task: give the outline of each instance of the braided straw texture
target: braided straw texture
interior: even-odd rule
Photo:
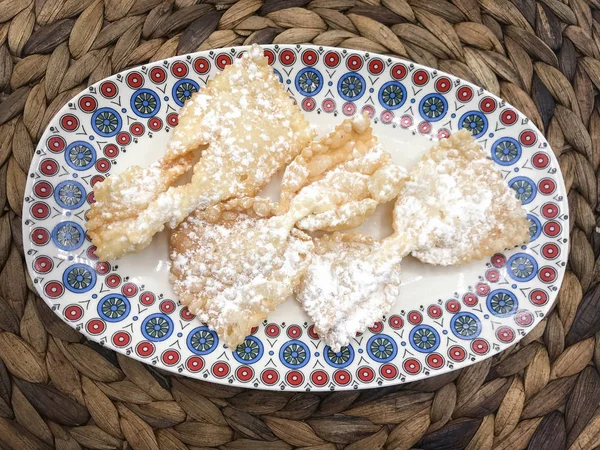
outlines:
[[[600,103],[596,95],[600,86],[600,0],[240,0],[210,0],[199,4],[193,0],[1,0],[0,11],[0,447],[19,449],[203,449],[380,449],[600,449],[600,235],[596,232],[600,151]],[[572,246],[567,273],[553,312],[516,346],[495,357],[466,369],[408,385],[363,391],[327,393],[287,393],[251,391],[170,376],[92,344],[59,320],[36,295],[24,268],[21,229],[22,200],[30,161],[38,140],[50,119],[71,97],[90,84],[128,67],[193,51],[252,43],[312,43],[398,55],[463,77],[503,97],[530,117],[546,135],[560,162],[569,195]]]

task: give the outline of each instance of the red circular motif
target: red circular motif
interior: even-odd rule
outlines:
[[[312,383],[316,386],[322,386],[326,385],[329,379],[328,373],[323,370],[316,370],[311,373],[311,379]]]
[[[180,61],[175,61],[171,66],[170,70],[173,76],[178,77],[176,78],[181,78],[185,77],[188,73],[188,67],[184,62]]]
[[[403,363],[403,367],[405,371],[409,374],[414,375],[420,373],[422,367],[420,362],[417,359],[413,358],[407,358]]]
[[[91,204],[95,203],[95,195],[93,191],[88,194],[86,199],[89,204]],[[87,212],[86,210],[86,220],[89,220],[89,218],[87,215],[89,213],[89,209]]]
[[[109,271],[110,273],[110,264],[106,262],[100,262],[96,263],[96,272],[97,272],[101,275],[106,275]]]
[[[341,59],[339,53],[338,53],[334,51],[328,51],[325,55],[323,61],[327,67],[332,68],[336,68],[339,64]]]
[[[365,383],[368,383],[373,381],[375,377],[375,372],[371,367],[365,366],[361,366],[363,367],[358,368],[356,372],[356,375],[358,379]]]
[[[410,311],[408,314],[407,318],[409,323],[413,325],[421,324],[422,320],[422,315],[420,312],[416,311]]]
[[[228,363],[219,361],[219,362],[214,363],[211,368],[211,373],[217,378],[223,378],[227,376],[230,372],[230,367]]]
[[[559,214],[559,206],[554,203],[549,202],[542,205],[541,212],[543,217],[550,219],[556,218]]]
[[[391,328],[396,329],[401,329],[403,326],[403,320],[400,316],[396,315],[392,315],[388,320],[388,322]]]
[[[398,63],[393,66],[390,70],[391,77],[397,80],[401,80],[405,78],[408,72],[406,67],[404,64]]]
[[[78,103],[81,110],[88,113],[94,111],[97,106],[97,102],[96,100],[93,96],[85,95],[79,99]]]
[[[441,93],[445,93],[449,92],[452,87],[452,83],[450,79],[447,77],[441,77],[436,80],[435,84],[435,88],[437,92]]]
[[[380,75],[383,71],[385,67],[385,65],[383,61],[379,58],[373,58],[369,61],[368,66],[368,70],[371,74],[376,75]]]
[[[38,273],[44,274],[49,272],[52,270],[53,266],[53,262],[51,258],[47,256],[39,256],[34,260],[33,265],[34,270]]]
[[[461,362],[465,360],[467,356],[467,354],[465,350],[462,346],[456,345],[452,346],[448,349],[448,354],[449,358],[456,362]]]
[[[542,255],[547,259],[552,260],[557,258],[560,254],[560,249],[557,244],[551,243],[547,243],[542,246],[541,251]]]
[[[449,137],[451,133],[450,132],[448,129],[442,128],[437,131],[437,138],[441,140],[441,139],[445,139]]]
[[[269,337],[274,338],[279,336],[280,332],[280,327],[276,324],[272,323],[265,326],[265,332]]]
[[[357,71],[361,69],[363,65],[363,61],[361,57],[359,55],[353,54],[354,55],[349,55],[346,61],[346,65],[349,70],[353,71]]]
[[[123,295],[127,297],[132,297],[138,294],[138,289],[136,285],[132,283],[127,283],[125,284],[124,284],[121,290]]]
[[[119,152],[119,151],[118,147],[114,144],[109,144],[104,147],[103,151],[104,155],[110,158],[114,158],[118,156]]]
[[[40,167],[39,165],[40,170],[44,175],[49,176],[56,175],[54,174],[58,173],[59,167],[58,163],[55,160],[51,159],[45,159],[40,162]]]
[[[170,113],[167,117],[167,122],[170,126],[174,127],[178,125],[178,114],[176,113]]]
[[[66,320],[72,321],[76,321],[81,319],[82,318],[84,313],[83,308],[79,305],[71,304],[73,305],[69,305],[64,309],[63,314]]]
[[[330,99],[325,99],[322,104],[323,110],[328,113],[330,113],[334,111],[336,104],[334,100]]]
[[[112,274],[107,277],[106,276],[105,282],[109,288],[114,288],[120,285],[121,281],[121,277],[116,274]]]
[[[236,370],[236,378],[241,382],[247,382],[252,380],[254,376],[254,372],[252,368],[249,366],[244,365],[239,367]]]
[[[352,376],[349,371],[348,371],[344,369],[339,369],[334,372],[332,378],[337,385],[344,386],[348,385],[352,380]]]
[[[64,139],[60,136],[51,136],[47,141],[47,149],[53,153],[59,153],[63,151],[66,146],[66,143]]]
[[[471,87],[467,86],[462,86],[456,91],[457,100],[464,103],[469,101],[472,99],[473,95],[473,90]]]
[[[192,320],[195,316],[191,313],[187,307],[183,307],[180,311],[180,316],[182,320],[188,321]]]
[[[261,374],[261,379],[263,383],[270,386],[275,384],[278,382],[279,378],[279,374],[276,370],[272,369],[265,369]]]
[[[314,109],[316,105],[315,101],[313,98],[307,97],[302,102],[302,108],[306,111],[310,112],[310,111],[314,110]]]
[[[380,367],[380,368],[379,372],[381,376],[382,377],[388,380],[390,380],[395,379],[398,375],[398,368],[393,364],[385,364]]]
[[[369,327],[369,330],[374,333],[379,333],[383,331],[384,327],[382,322],[378,321],[379,322],[375,322],[372,327]]]
[[[165,70],[161,67],[155,67],[150,70],[150,77],[152,81],[156,84],[161,84],[166,81],[166,79],[167,75]]]
[[[490,286],[484,283],[478,283],[476,287],[477,294],[481,296],[485,296],[489,294],[490,290]]]
[[[342,111],[345,115],[350,116],[355,114],[356,108],[355,104],[351,102],[345,102],[342,107]]]
[[[269,49],[265,49],[263,53],[266,58],[267,58],[268,62],[269,65],[273,65],[273,64],[275,60],[275,55],[273,51]]]
[[[498,340],[505,343],[509,343],[513,341],[515,337],[515,333],[513,329],[509,327],[505,326],[501,326],[496,332],[496,336]]]
[[[129,73],[128,73],[126,77],[126,82],[129,87],[135,89],[140,88],[144,83],[144,78],[139,72],[133,71]]]
[[[557,270],[552,267],[548,266],[545,266],[540,269],[538,273],[538,277],[542,282],[547,283],[551,283],[557,280]]]
[[[47,198],[51,196],[53,192],[53,185],[46,181],[38,181],[38,182],[34,184],[33,189],[34,194],[38,197],[43,199]]]
[[[161,359],[163,363],[167,366],[171,366],[175,365],[179,363],[181,357],[179,352],[178,351],[173,349],[169,349],[169,350],[164,351],[161,356]]]
[[[386,124],[387,124],[391,123],[394,117],[394,113],[386,110],[381,113],[381,121]]]
[[[196,73],[203,75],[209,72],[210,70],[210,64],[209,60],[203,57],[199,57],[195,59],[193,63],[193,67]]]
[[[64,287],[61,282],[55,281],[51,281],[47,283],[46,283],[44,287],[44,291],[47,297],[54,299],[54,298],[58,298],[63,295],[64,291]]]
[[[316,64],[318,60],[318,56],[316,51],[310,49],[303,51],[301,58],[303,63],[307,66],[312,66]]]
[[[421,69],[414,72],[412,78],[414,84],[418,86],[424,86],[429,80],[429,75],[427,71]]]
[[[112,339],[113,344],[117,347],[122,348],[128,346],[131,342],[131,336],[128,332],[124,331],[118,331],[113,334]]]
[[[105,322],[99,319],[91,319],[91,320],[87,322],[86,327],[87,332],[92,335],[97,335],[101,334],[106,330],[106,326]]]
[[[455,299],[451,299],[445,302],[445,308],[449,313],[454,314],[460,311],[461,310],[461,306],[459,302]]]
[[[518,114],[514,110],[510,109],[504,109],[500,115],[500,120],[504,125],[508,125],[508,126],[512,125],[516,122],[518,118]]]
[[[111,166],[111,164],[109,160],[104,158],[101,158],[96,161],[95,166],[96,170],[99,172],[104,173],[110,170]]]
[[[538,188],[541,193],[545,195],[550,195],[555,192],[556,188],[556,184],[554,180],[549,178],[545,178],[541,180],[540,180],[538,184]]]
[[[496,109],[497,105],[497,104],[496,100],[491,97],[485,97],[480,101],[479,105],[479,109],[483,112],[487,114],[491,113]]]
[[[500,275],[499,271],[495,269],[490,269],[486,271],[485,277],[488,281],[494,283],[499,281]]]
[[[199,356],[192,356],[187,359],[185,364],[188,371],[195,373],[195,372],[199,372],[204,367],[205,363],[203,358]]]
[[[144,134],[145,130],[145,129],[144,125],[138,122],[134,122],[130,127],[130,131],[132,135],[136,136],[140,136]]]
[[[45,245],[49,242],[50,238],[50,234],[47,229],[41,228],[36,228],[31,232],[30,236],[30,240],[37,245],[41,246]]]
[[[531,162],[534,167],[538,169],[543,169],[547,167],[550,163],[550,158],[547,153],[542,152],[538,152],[533,155],[531,159]]]
[[[441,368],[444,366],[445,360],[443,356],[441,354],[437,353],[430,353],[426,358],[426,362],[429,367],[436,370]]]
[[[443,313],[442,309],[439,306],[435,305],[431,305],[427,308],[427,312],[428,316],[434,319],[437,319],[441,317]]]
[[[467,306],[472,307],[477,305],[478,303],[478,297],[473,293],[469,292],[463,295],[463,303]]]
[[[165,300],[160,303],[159,307],[160,311],[166,314],[171,314],[176,308],[175,302],[172,300]]]
[[[514,319],[516,323],[520,326],[522,326],[527,327],[532,325],[534,321],[534,317],[532,312],[525,310],[520,310],[515,314]]]
[[[289,385],[292,386],[296,387],[302,385],[304,382],[304,375],[299,371],[289,371],[286,375],[286,380]]]
[[[67,114],[62,116],[60,120],[61,126],[65,131],[73,131],[77,129],[79,125],[79,121],[77,117],[71,114]]]
[[[288,327],[286,332],[288,336],[292,339],[297,339],[302,336],[302,330],[300,326],[296,325],[291,325],[293,326]]]
[[[148,120],[148,127],[153,131],[158,131],[162,128],[163,124],[162,120],[159,118],[155,117]]]
[[[431,131],[431,123],[430,123],[426,121],[421,121],[418,126],[418,130],[421,134],[426,135],[430,133]]]
[[[291,50],[290,49],[286,49],[282,51],[281,51],[279,55],[279,59],[282,65],[287,66],[294,64],[296,57],[295,53]]]
[[[137,355],[143,358],[146,358],[151,356],[155,351],[155,346],[151,342],[145,341],[139,342],[136,346],[135,350]]]
[[[47,203],[41,202],[36,202],[31,206],[30,211],[33,217],[37,218],[38,219],[46,219],[50,214],[50,208]]]
[[[543,227],[543,233],[549,237],[554,237],[558,236],[561,232],[562,228],[559,222],[555,221],[552,220],[545,223]]]
[[[506,262],[506,257],[502,254],[496,254],[492,256],[491,261],[491,262],[494,267],[501,268],[505,266]]]
[[[131,142],[131,135],[127,132],[119,132],[116,139],[118,143],[124,146],[129,145]]]
[[[93,187],[96,183],[103,181],[105,178],[104,176],[100,175],[96,175],[92,177],[90,181],[90,185]]]
[[[412,126],[413,124],[413,119],[412,117],[408,115],[405,115],[400,118],[400,126],[403,128],[408,128]]]
[[[519,142],[524,146],[533,146],[537,141],[537,134],[532,130],[526,130],[522,132],[521,132],[519,136]]]
[[[375,110],[373,106],[369,105],[365,105],[361,110],[361,113],[367,113],[369,118],[373,118],[375,114]]]
[[[484,339],[476,339],[472,341],[471,346],[472,351],[477,354],[482,355],[487,354],[489,350],[489,343]]]
[[[142,292],[139,298],[140,303],[141,303],[146,306],[148,306],[152,305],[155,301],[156,297],[155,296],[152,292],[146,291]]]
[[[100,86],[100,92],[103,97],[108,98],[114,98],[118,93],[118,88],[114,82],[110,81],[104,81]]]
[[[531,303],[537,306],[542,306],[548,303],[549,297],[546,291],[545,291],[541,289],[536,289],[531,291],[529,295],[529,299]]]

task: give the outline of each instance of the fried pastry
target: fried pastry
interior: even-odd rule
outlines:
[[[352,201],[366,200],[370,179],[385,165],[390,164],[390,155],[378,149],[368,119],[362,119],[346,120],[331,133],[302,152],[284,178],[285,189],[281,204],[276,205],[265,199],[235,199],[193,214],[176,229],[171,240],[171,282],[182,303],[217,332],[229,347],[235,346],[277,306],[285,300],[299,283],[309,264],[312,245],[311,238],[293,227],[298,221],[350,205],[345,222],[349,223],[356,215],[356,208],[352,208]],[[381,199],[381,191],[372,197]]]
[[[110,189],[103,202],[91,206],[94,221],[88,225],[88,233],[97,248],[96,254],[103,260],[113,259],[142,249],[150,243],[153,236],[167,225],[173,229],[196,209],[203,209],[233,197],[253,196],[266,185],[273,175],[291,161],[314,138],[314,133],[298,107],[288,95],[258,46],[253,46],[249,51],[226,68],[188,101],[180,113],[179,122],[168,145],[164,160],[166,165],[195,150],[200,150],[202,155],[194,167],[191,183],[180,186],[172,186],[152,197],[143,211],[131,208],[132,199],[116,195]],[[134,176],[139,169],[133,168],[118,176],[121,189],[135,191],[144,189],[144,180]],[[124,219],[114,219],[109,212],[113,209],[131,209],[136,212]],[[103,190],[100,184],[94,190]]]
[[[172,285],[182,304],[187,305],[190,311],[216,331],[225,344],[232,348],[242,342],[253,326],[259,325],[264,318],[290,295],[307,268],[312,244],[310,237],[298,230],[283,230],[275,222],[280,218],[261,219],[252,210],[245,212],[212,210],[204,212],[197,211],[191,215],[172,233],[171,240],[170,257],[172,262],[170,278]]]
[[[356,253],[348,250],[346,241],[338,238],[337,246],[327,242],[328,252],[315,255],[308,272],[298,290],[298,299],[316,325],[316,330],[335,351],[348,343],[355,333],[364,331],[369,324],[355,320],[352,308],[341,308],[339,299],[347,299],[350,305],[369,304],[377,319],[388,313],[397,295],[397,270],[403,257],[411,253],[423,262],[440,265],[449,265],[470,262],[529,241],[529,226],[525,212],[498,170],[466,130],[462,130],[442,140],[424,156],[412,171],[401,192],[394,209],[394,234],[380,242],[374,242],[360,249],[360,262]],[[332,309],[349,311],[345,317],[331,313]]]
[[[391,155],[381,149],[372,133],[368,116],[364,115],[345,120],[329,135],[306,148],[286,169],[282,182],[282,188],[279,213],[287,211],[291,202],[300,191],[308,186],[319,191],[336,190],[329,198],[333,203],[317,205],[312,213],[297,222],[295,226],[306,231],[333,231],[354,228],[363,223],[373,212],[378,204],[390,201],[397,196],[406,173],[404,169],[391,163]]]

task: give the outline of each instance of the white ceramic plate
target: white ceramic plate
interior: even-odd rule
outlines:
[[[563,276],[568,254],[568,205],[558,163],[543,136],[525,116],[489,92],[453,76],[401,60],[375,54],[311,46],[267,46],[264,51],[277,74],[322,136],[344,118],[366,110],[373,118],[375,133],[397,163],[409,169],[436,140],[467,126],[496,163],[529,213],[531,244],[491,258],[456,267],[433,267],[407,257],[403,264],[403,292],[390,315],[335,354],[319,340],[305,314],[292,297],[288,299],[236,349],[226,349],[217,336],[178,304],[168,282],[167,233],[160,234],[146,250],[117,261],[99,262],[86,235],[85,219],[92,197],[92,184],[133,164],[147,165],[161,156],[184,101],[243,52],[244,48],[221,49],[173,58],[126,71],[99,82],[78,95],[55,116],[38,144],[29,174],[22,220],[28,270],[40,295],[62,319],[94,341],[146,363],[184,375],[237,386],[287,390],[329,390],[366,388],[400,383],[428,377],[481,361],[521,339],[545,316],[555,298]],[[383,205],[361,229],[377,239],[391,233],[391,205]],[[266,194],[277,193],[272,185]]]

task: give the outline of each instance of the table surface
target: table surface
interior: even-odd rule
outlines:
[[[600,264],[594,264],[599,255],[597,171],[600,164],[600,115],[595,98],[600,84],[600,0],[241,0],[213,0],[201,5],[194,0],[4,0],[0,2],[0,331],[0,448],[62,448],[196,449],[205,447],[278,449],[303,448],[320,449],[526,449],[600,449]],[[466,369],[408,385],[363,391],[318,394],[250,391],[169,376],[89,342],[58,319],[34,292],[23,262],[21,230],[22,199],[29,165],[37,142],[50,119],[74,94],[99,80],[128,67],[204,49],[255,43],[311,43],[397,55],[460,76],[501,96],[527,114],[545,134],[559,159],[569,194],[571,242],[568,269],[554,309],[523,341],[502,354]]]

